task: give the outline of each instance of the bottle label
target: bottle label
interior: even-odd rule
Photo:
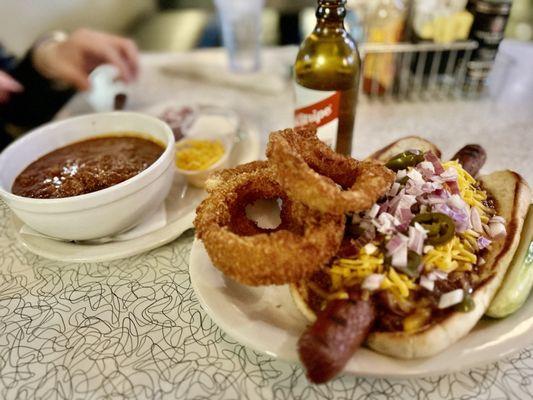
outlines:
[[[295,83],[296,106],[295,109],[295,126],[300,127],[312,123],[317,124],[317,137],[335,150],[336,145],[338,129],[339,108],[340,100],[340,91],[324,91],[309,89]]]

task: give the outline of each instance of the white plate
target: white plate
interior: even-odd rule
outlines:
[[[226,277],[213,266],[201,241],[195,240],[191,250],[189,271],[192,285],[204,309],[215,322],[231,337],[250,348],[289,362],[299,362],[296,347],[299,336],[306,326],[306,322],[294,305],[287,286],[251,287],[241,285]],[[525,347],[533,342],[531,335],[533,328],[533,295],[528,301],[516,314],[502,320],[483,320],[464,338],[443,352],[431,358],[416,360],[402,360],[384,356],[365,348],[359,349],[345,368],[345,373],[370,377],[407,378],[444,374],[495,361]]]
[[[78,262],[98,262],[114,260],[135,255],[161,246],[175,239],[188,229],[192,228],[196,208],[206,194],[202,189],[198,189],[186,184],[185,180],[181,175],[176,174],[171,190],[165,201],[167,216],[167,224],[163,227],[147,234],[130,240],[110,242],[101,244],[88,244],[60,241],[44,237],[20,233],[23,223],[12,213],[13,228],[18,239],[30,251],[43,257],[59,261]],[[260,142],[258,130],[248,123],[243,123],[241,130],[241,140],[236,143],[230,156],[229,165],[236,165],[256,160],[260,154]]]

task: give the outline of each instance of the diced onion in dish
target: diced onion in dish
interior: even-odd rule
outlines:
[[[423,249],[423,253],[426,254],[433,250],[434,248],[434,246],[430,245],[425,245]]]
[[[424,161],[418,164],[418,168],[421,170],[424,175],[429,176],[435,174],[435,169],[432,163],[428,161]]]
[[[504,224],[500,222],[491,223],[489,225],[489,232],[491,237],[494,238],[498,238],[502,237],[506,235],[506,229]]]
[[[418,185],[421,185],[425,183],[425,181],[421,173],[415,169],[411,169],[407,174],[408,177]]]
[[[475,232],[479,233],[483,233],[483,229],[480,214],[477,208],[478,207],[473,206],[470,211],[471,211],[471,214],[470,214],[472,226]]]
[[[384,274],[371,274],[365,278],[361,286],[364,290],[374,291],[380,288],[382,282],[384,278]]]
[[[486,248],[491,245],[491,240],[488,239],[482,236],[480,236],[477,240],[477,247],[481,250]]]
[[[438,307],[440,309],[444,309],[460,303],[463,301],[464,295],[464,291],[461,289],[457,289],[452,291],[445,293],[440,297]]]
[[[401,180],[405,177],[407,176],[407,170],[403,169],[398,171],[397,170],[396,177],[396,181],[400,181]]]
[[[495,223],[498,222],[504,224],[506,223],[505,218],[504,218],[500,216],[496,215],[492,217],[489,222],[491,223]]]
[[[373,218],[375,218],[376,217],[378,213],[380,208],[378,204],[374,204],[371,208],[367,213],[368,217]]]
[[[444,271],[438,270],[434,270],[427,275],[428,279],[435,281],[436,280],[442,280],[447,279],[448,274]]]
[[[378,248],[375,244],[371,243],[367,243],[363,248],[367,255],[373,255],[378,249]]]
[[[434,284],[434,279],[432,280],[425,276],[421,276],[419,283],[421,287],[423,287],[429,291],[433,291],[435,283]]]
[[[398,182],[394,182],[389,191],[387,194],[388,196],[393,197],[397,195],[401,187],[399,183]]]

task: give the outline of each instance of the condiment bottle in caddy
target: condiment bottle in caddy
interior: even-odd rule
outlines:
[[[346,14],[345,0],[318,0],[318,7],[316,13],[317,23],[313,31],[301,44],[294,67],[296,104],[295,105],[295,126],[302,126],[314,122],[318,127],[318,137],[338,152],[344,154],[351,154],[354,123],[357,101],[358,86],[361,66],[361,61],[356,43],[345,29],[343,21]]]

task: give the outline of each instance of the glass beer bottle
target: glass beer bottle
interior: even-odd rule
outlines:
[[[296,104],[295,115],[295,126],[301,126],[314,122],[318,127],[318,137],[340,153],[349,155],[351,150],[361,62],[356,43],[346,31],[343,22],[346,12],[345,6],[346,0],[318,0],[318,7],[316,13],[317,23],[313,31],[301,44],[294,67]]]

